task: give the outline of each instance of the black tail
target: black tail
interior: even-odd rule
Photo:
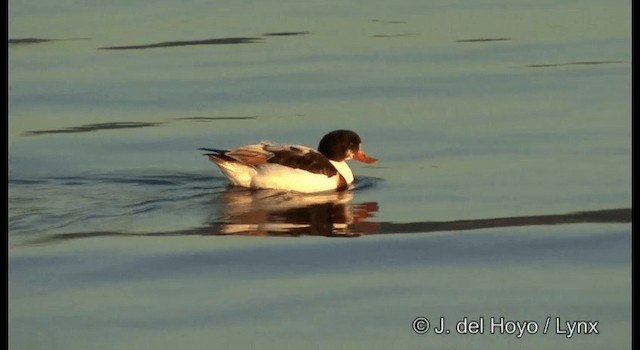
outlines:
[[[198,148],[198,150],[206,151],[210,153],[206,153],[205,155],[223,155],[229,151],[227,150],[216,149],[208,148]]]
[[[219,163],[220,161],[224,161],[237,162],[237,160],[228,156],[226,156],[226,153],[230,151],[226,150],[216,149],[206,148],[198,148],[198,150],[200,150],[208,152],[203,155],[208,156],[211,161],[215,163]]]

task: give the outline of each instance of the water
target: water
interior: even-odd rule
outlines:
[[[9,80],[9,347],[74,349],[163,348],[447,348],[629,348],[631,340],[631,206],[630,19],[628,2],[582,1],[524,3],[499,1],[428,3],[419,1],[383,2],[211,2],[191,0],[179,3],[9,2]],[[381,161],[372,167],[353,163],[357,186],[346,193],[303,196],[275,191],[246,191],[232,188],[197,147],[225,148],[265,140],[315,146],[323,133],[340,128],[354,129],[362,136],[367,153]],[[465,317],[536,321],[537,334],[490,334],[458,335],[454,325]],[[445,318],[451,335],[414,334],[410,323],[417,317]],[[598,322],[599,334],[557,335],[556,319]],[[541,334],[547,316],[552,320],[548,334]]]

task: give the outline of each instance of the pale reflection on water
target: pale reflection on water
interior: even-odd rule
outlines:
[[[218,220],[214,220],[211,224],[216,234],[225,235],[256,235],[260,236],[269,235],[275,236],[282,235],[291,236],[310,235],[333,236],[354,236],[378,232],[378,224],[370,221],[378,210],[377,202],[357,203],[352,203],[355,195],[352,191],[323,193],[317,194],[302,194],[272,190],[252,191],[240,188],[231,188],[217,195],[222,205],[222,217]]]

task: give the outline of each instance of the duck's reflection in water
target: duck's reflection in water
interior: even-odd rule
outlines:
[[[209,223],[213,227],[216,234],[223,235],[294,236],[308,235],[350,237],[378,232],[378,223],[366,221],[373,217],[378,210],[378,206],[376,202],[358,203],[351,203],[355,196],[353,191],[312,194],[302,194],[272,190],[250,190],[232,187],[223,192],[218,194],[222,213],[211,219]]]

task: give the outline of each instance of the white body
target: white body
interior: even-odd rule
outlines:
[[[278,164],[267,163],[254,166],[247,165],[236,162],[222,162],[217,164],[222,172],[229,180],[233,185],[258,189],[282,189],[299,192],[308,193],[336,190],[339,184],[339,175],[329,177],[323,174],[315,174],[304,170],[293,168]],[[330,161],[343,177],[348,185],[352,184],[354,180],[354,176],[350,168],[346,162],[340,162]]]

